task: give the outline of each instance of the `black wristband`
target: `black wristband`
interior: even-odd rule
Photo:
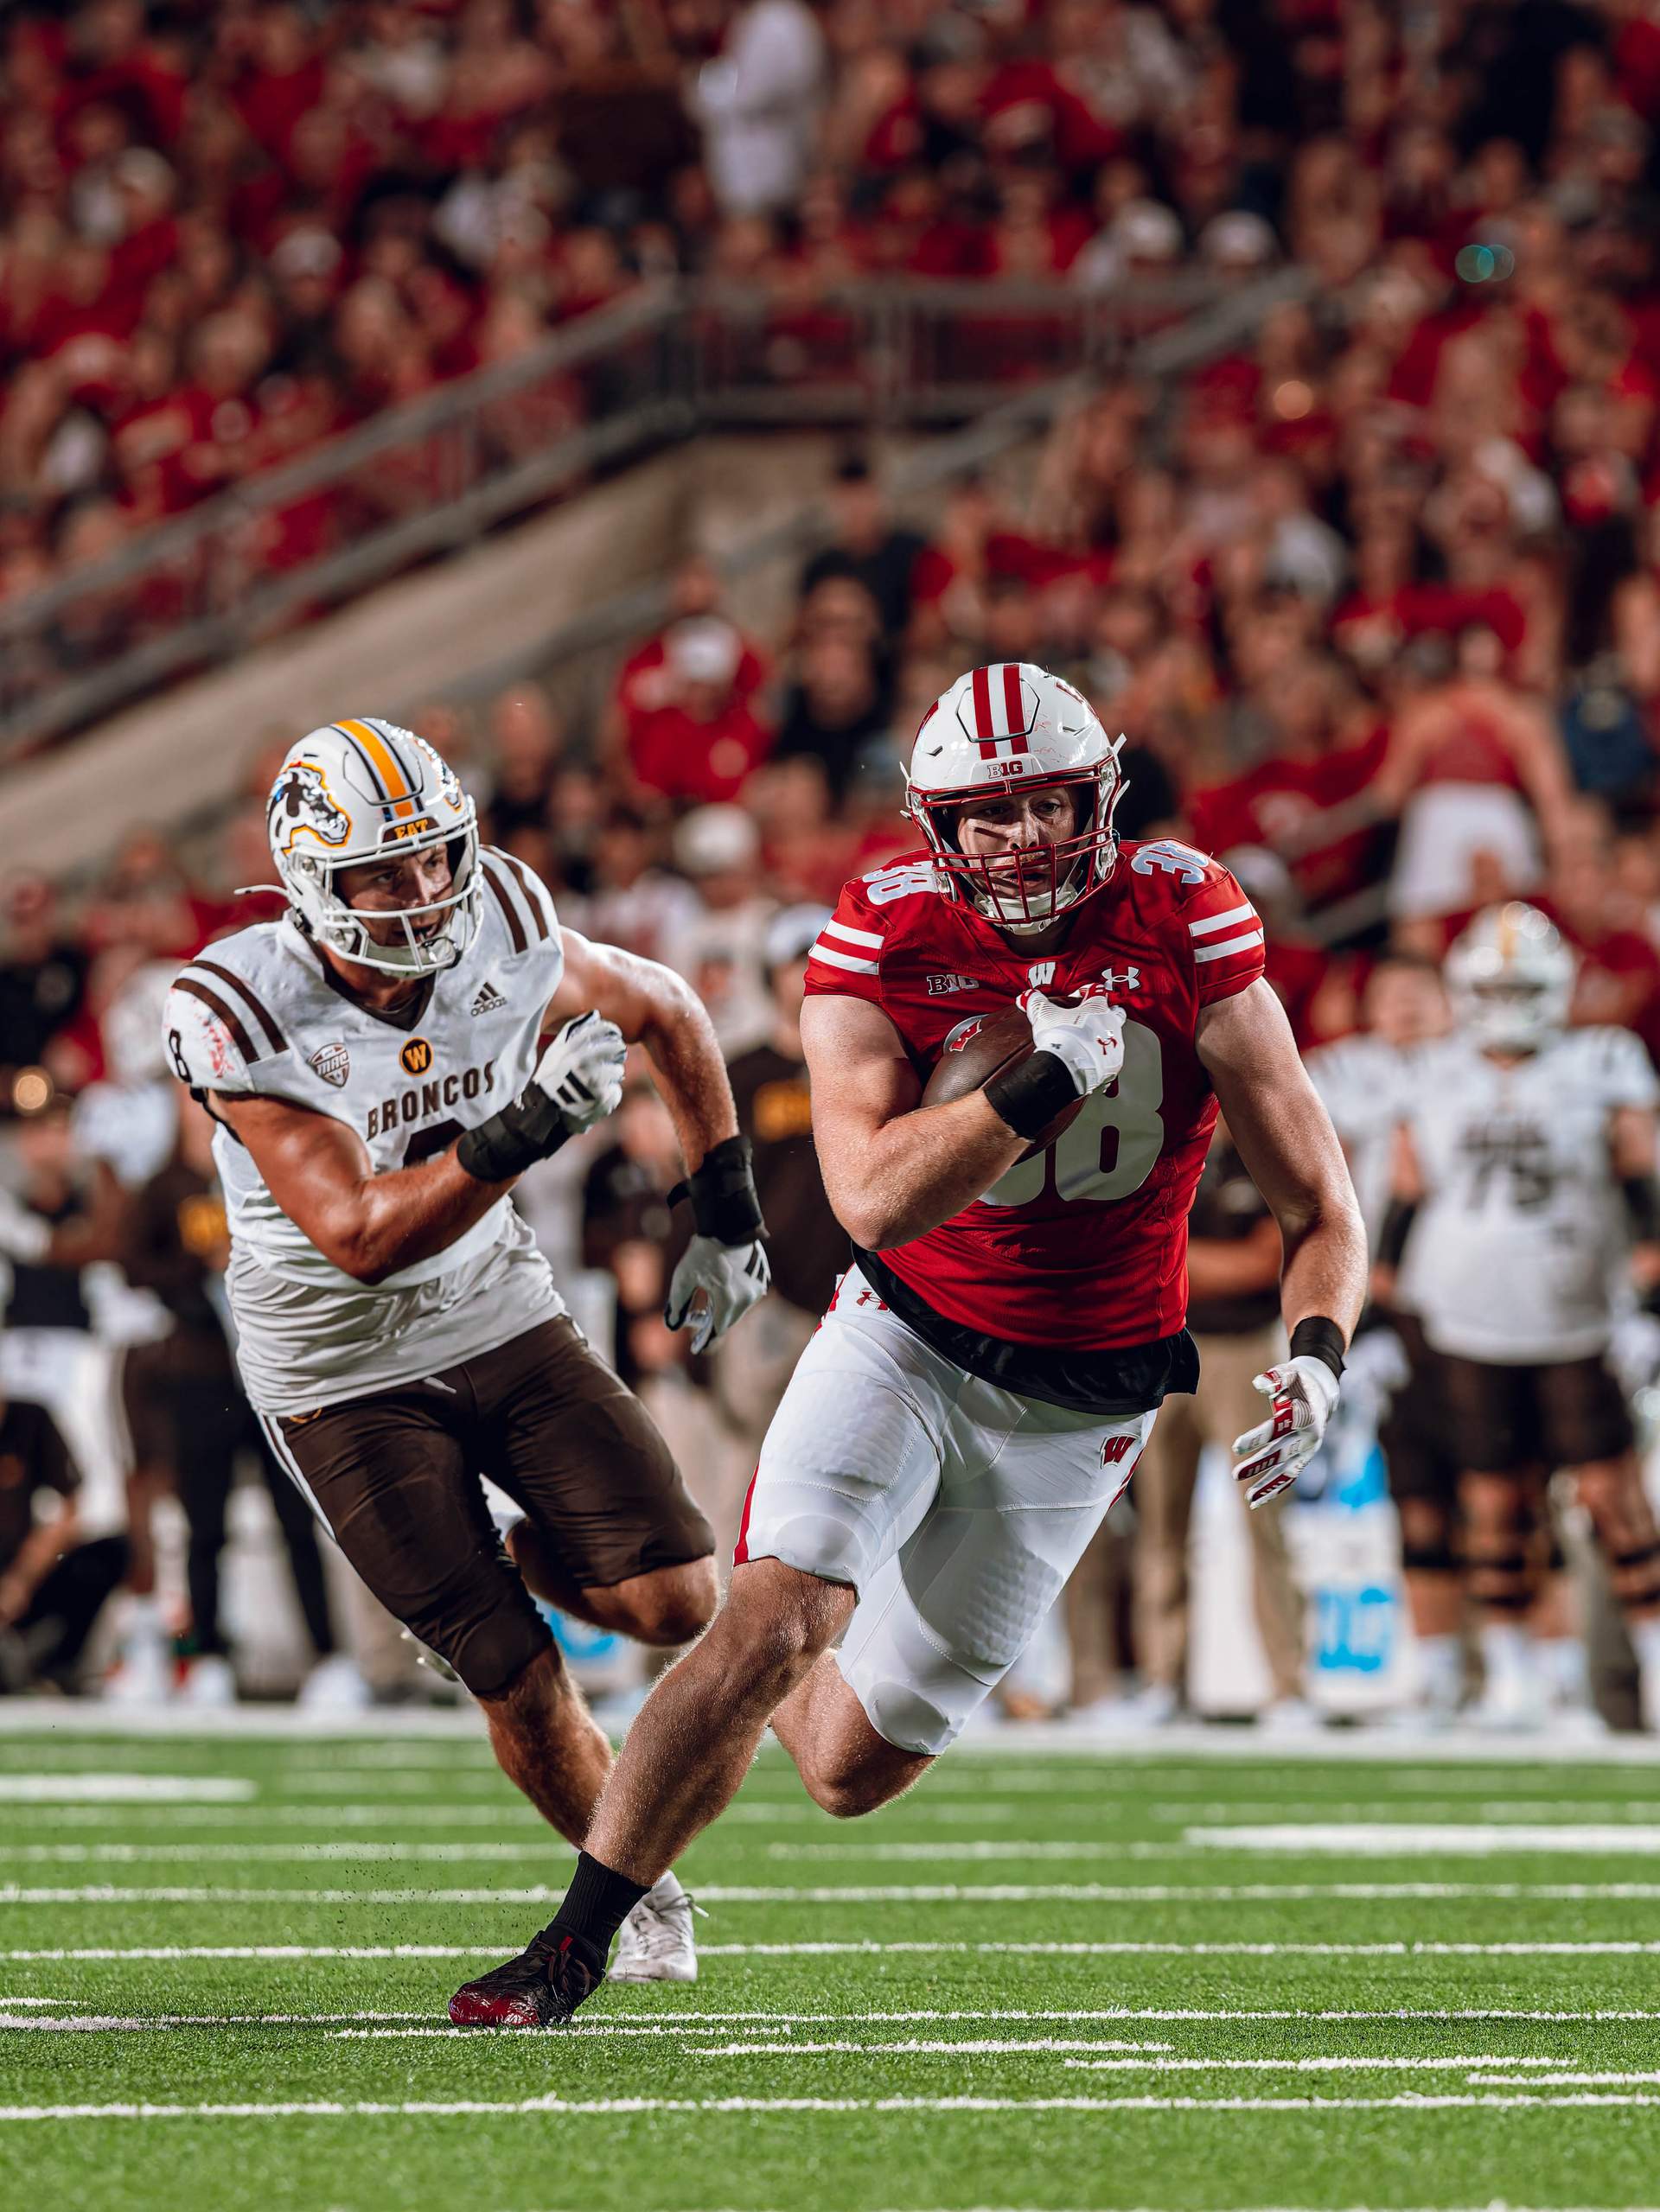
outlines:
[[[1660,1240],[1660,1186],[1652,1174],[1623,1177],[1620,1186],[1633,1236],[1640,1244]]]
[[[765,1235],[765,1225],[753,1178],[751,1141],[745,1136],[733,1136],[713,1145],[705,1156],[699,1168],[669,1192],[670,1206],[689,1198],[697,1233],[725,1246],[740,1246]]]
[[[556,1102],[534,1084],[526,1093],[475,1128],[464,1131],[456,1144],[457,1163],[470,1176],[485,1182],[509,1181],[558,1151],[573,1133]]]
[[[1080,1092],[1069,1069],[1055,1054],[1038,1049],[1013,1068],[999,1069],[981,1087],[988,1103],[1014,1133],[1031,1141],[1039,1136],[1063,1108],[1076,1102]]]
[[[1316,1316],[1304,1318],[1293,1329],[1290,1339],[1290,1357],[1312,1356],[1322,1361],[1339,1380],[1344,1373],[1347,1338],[1338,1325],[1327,1317]]]

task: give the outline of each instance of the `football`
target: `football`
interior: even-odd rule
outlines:
[[[1022,1062],[1032,1051],[1031,1027],[1026,1014],[1013,1004],[993,1014],[972,1017],[959,1024],[948,1036],[923,1094],[923,1105],[945,1104],[980,1087],[999,1069]],[[1020,1157],[1029,1158],[1054,1142],[1076,1116],[1084,1101],[1077,1099],[1063,1107]]]

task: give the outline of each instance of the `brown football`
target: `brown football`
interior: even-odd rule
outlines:
[[[948,1035],[942,1054],[926,1084],[922,1104],[944,1104],[978,1088],[1004,1067],[1018,1065],[1031,1054],[1031,1028],[1027,1015],[1017,1005],[1011,1004],[993,1014],[967,1018]],[[1081,1111],[1083,1100],[1076,1100],[1063,1108],[1021,1157],[1027,1159],[1055,1141]]]

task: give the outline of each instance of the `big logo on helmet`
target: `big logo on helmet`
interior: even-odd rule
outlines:
[[[334,800],[321,768],[316,763],[301,759],[286,765],[272,790],[270,806],[273,837],[286,825],[282,849],[290,852],[302,837],[309,835],[325,846],[336,847],[346,842],[350,832],[349,818]]]

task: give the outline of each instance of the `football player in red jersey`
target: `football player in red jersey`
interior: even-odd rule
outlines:
[[[455,2021],[528,2025],[561,2023],[597,1984],[622,1916],[737,1789],[769,1719],[818,1803],[838,1815],[868,1812],[906,1788],[954,1737],[1020,1653],[1132,1470],[1165,1393],[1192,1389],[1197,1360],[1184,1327],[1186,1220],[1218,1109],[1281,1227],[1288,1358],[1257,1379],[1269,1413],[1234,1447],[1253,1505],[1290,1485],[1325,1430],[1365,1284],[1365,1240],[1341,1150],[1263,972],[1262,926],[1235,878],[1179,843],[1118,845],[1118,750],[1077,692],[1036,666],[1005,663],[962,676],[923,718],[910,764],[909,806],[926,846],[850,884],[813,949],[801,1028],[825,1186],[857,1253],[776,1412],[751,1487],[726,1604],[699,1644],[661,1680],[629,1731],[558,1916],[524,1953],[456,1993]],[[924,1084],[954,1030],[1019,1000],[1036,1046],[949,1103],[921,1105]],[[1069,1125],[1042,1150],[1031,1142],[1070,1107]]]

